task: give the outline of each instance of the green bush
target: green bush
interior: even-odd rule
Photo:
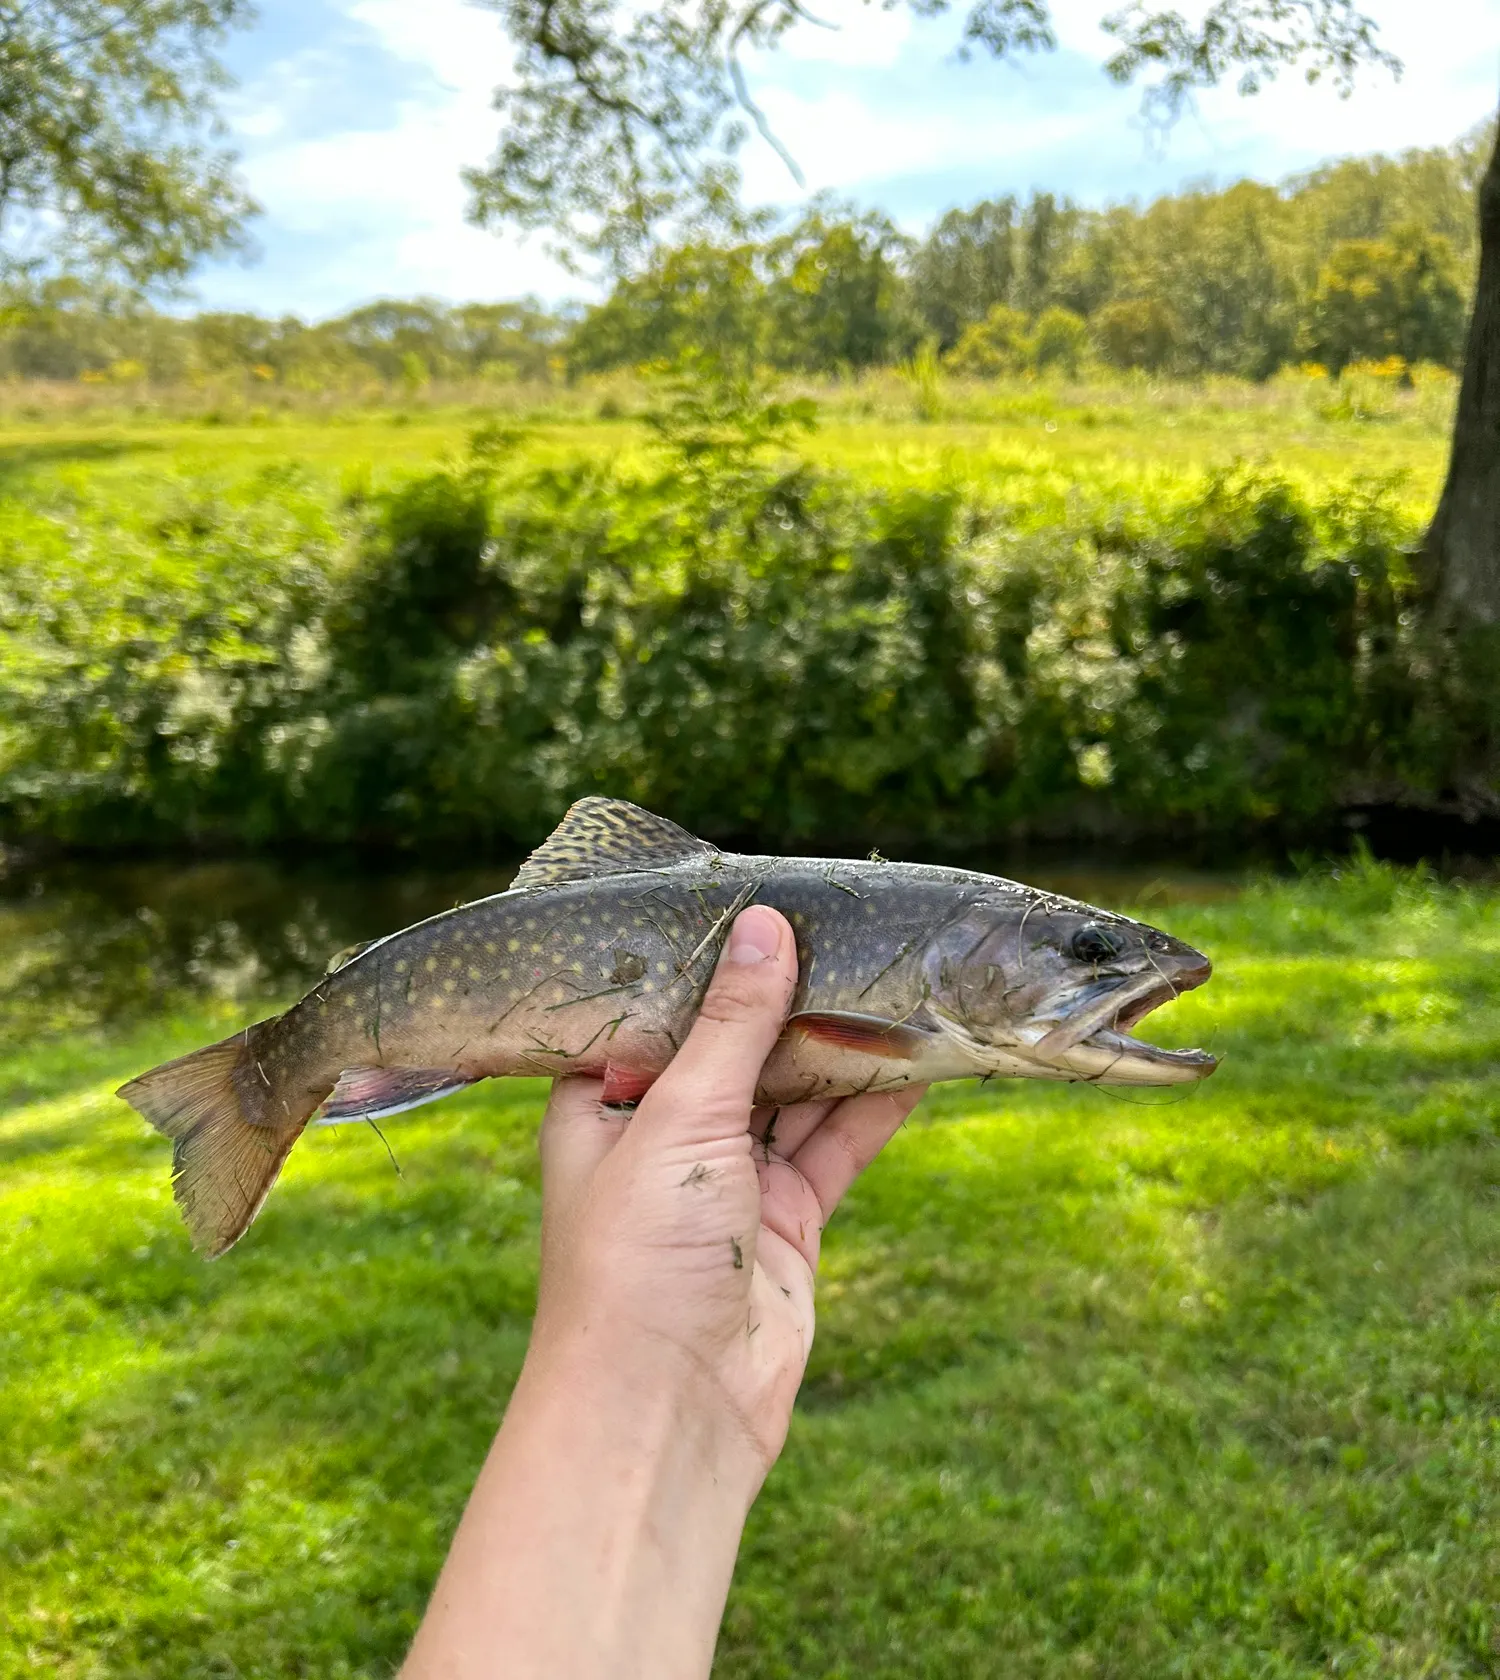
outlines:
[[[711,836],[760,835],[783,843],[975,845],[1012,830],[1302,839],[1323,834],[1345,804],[1450,782],[1477,721],[1453,706],[1413,637],[1406,525],[1378,491],[1345,489],[1318,506],[1283,481],[1232,474],[1175,509],[1076,515],[1067,527],[1041,528],[959,489],[880,490],[801,466],[763,467],[742,451],[680,452],[654,477],[594,464],[507,473],[495,452],[331,512],[286,468],[233,492],[186,492],[164,509],[7,508],[0,604],[0,835],[83,845],[345,843],[512,848],[533,842],[577,794],[608,790],[660,808]]]

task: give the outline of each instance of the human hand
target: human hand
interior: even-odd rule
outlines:
[[[598,1080],[558,1080],[542,1127],[543,1207],[542,1276],[532,1355],[540,1360],[590,1344],[600,1363],[639,1382],[691,1385],[700,1404],[721,1410],[723,1424],[752,1448],[755,1488],[781,1449],[813,1339],[815,1274],[822,1231],[844,1194],[917,1104],[923,1088],[751,1112],[759,1073],[784,1023],[796,978],[795,938],[783,916],[759,905],[738,917],[694,1025],[680,1051],[628,1120],[600,1110]]]
[[[542,1127],[543,1215],[541,1286],[531,1345],[503,1424],[479,1478],[403,1672],[403,1680],[535,1680],[703,1680],[708,1674],[744,1517],[784,1440],[813,1337],[813,1281],[823,1227],[845,1192],[918,1101],[919,1089],[752,1113],[756,1081],[783,1024],[795,981],[795,945],[789,924],[766,906],[741,913],[685,1044],[628,1121],[601,1110],[599,1080],[559,1080]]]

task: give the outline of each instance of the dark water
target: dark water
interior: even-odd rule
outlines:
[[[353,862],[293,866],[281,861],[70,863],[0,873],[0,1046],[12,1048],[63,1032],[125,1025],[158,1012],[209,999],[253,1004],[296,996],[324,972],[330,955],[348,946],[398,929],[443,909],[506,888],[515,865],[381,872]],[[995,858],[975,865],[1106,906],[1155,908],[1227,896],[1236,889],[1233,877],[1199,872],[1059,861],[1047,867]]]

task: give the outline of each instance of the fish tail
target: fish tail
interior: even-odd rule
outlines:
[[[209,1258],[219,1257],[242,1236],[259,1211],[310,1114],[269,1123],[264,1119],[270,1090],[256,1054],[257,1040],[276,1023],[267,1021],[150,1070],[120,1087],[118,1093],[173,1143],[173,1192],[195,1246]]]

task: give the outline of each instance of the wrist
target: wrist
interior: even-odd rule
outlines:
[[[607,1356],[602,1337],[536,1338],[403,1674],[408,1680],[503,1673],[511,1680],[541,1680],[564,1674],[579,1680],[703,1680],[707,1676],[746,1512],[760,1481],[760,1466],[741,1431],[727,1431],[719,1409],[677,1361]],[[444,1652],[463,1652],[463,1659],[449,1664]]]
[[[553,1332],[539,1323],[508,1414],[521,1421],[534,1410],[565,1425],[578,1447],[629,1461],[643,1475],[715,1495],[712,1504],[743,1521],[770,1467],[750,1428],[709,1363],[675,1342],[635,1327],[623,1334],[618,1326],[576,1321]]]

